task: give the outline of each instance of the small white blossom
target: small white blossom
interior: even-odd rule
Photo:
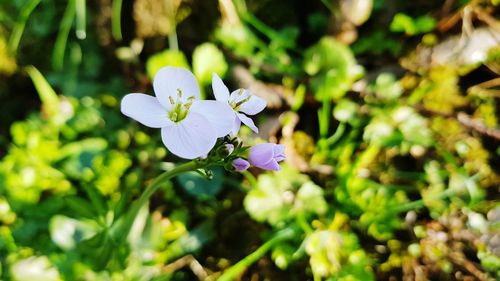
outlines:
[[[255,125],[251,118],[245,115],[254,115],[262,111],[267,106],[267,102],[261,98],[251,94],[249,90],[245,89],[240,89],[233,91],[230,95],[228,89],[217,74],[213,73],[212,80],[212,87],[216,100],[220,102],[227,103],[233,109],[234,115],[233,120],[234,118],[233,126],[231,131],[233,135],[237,135],[242,122],[249,127],[255,132],[258,133],[258,129]]]

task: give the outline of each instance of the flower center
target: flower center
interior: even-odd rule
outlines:
[[[194,96],[188,96],[187,101],[182,99],[182,95],[183,95],[182,91],[179,87],[177,90],[177,97],[176,101],[172,96],[169,96],[169,101],[172,106],[172,107],[167,113],[169,119],[177,123],[185,119],[188,114],[190,108],[195,98]]]
[[[238,93],[237,93],[236,97],[229,101],[229,105],[236,111],[239,111],[240,106],[246,102],[251,98],[251,95],[246,92],[244,92],[244,89],[240,88]]]

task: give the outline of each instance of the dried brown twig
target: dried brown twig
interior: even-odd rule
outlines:
[[[473,119],[468,115],[462,112],[459,112],[456,117],[459,122],[464,126],[477,132],[487,136],[497,139],[495,140],[500,140],[500,130],[492,128],[487,127],[482,121],[475,119]]]
[[[191,255],[187,255],[165,266],[161,269],[165,272],[174,272],[188,265],[192,272],[196,275],[199,280],[205,280],[208,276],[207,272],[205,270],[201,264]]]
[[[429,115],[435,115],[449,118],[453,118],[457,120],[460,124],[468,129],[495,139],[500,141],[500,130],[494,128],[490,128],[485,125],[481,120],[474,119],[462,111],[455,115],[447,113],[441,112],[436,111],[425,108],[422,106],[416,106],[415,108],[420,112]]]

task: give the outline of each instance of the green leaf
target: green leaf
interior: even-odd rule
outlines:
[[[283,191],[273,183],[271,178],[267,179],[268,175],[259,176],[258,184],[258,188],[249,192],[245,198],[244,205],[246,210],[252,218],[260,222],[266,221],[272,225],[277,224],[286,220],[291,209],[291,205],[283,202]]]
[[[228,65],[225,59],[223,54],[217,47],[217,46],[211,43],[203,43],[196,48],[193,53],[193,70],[196,77],[198,78],[201,85],[207,85],[211,84],[212,77],[212,73],[217,73],[220,77],[224,77],[228,69]]]
[[[98,215],[96,214],[98,213],[94,212],[95,209],[90,202],[75,195],[76,196],[70,196],[64,197],[64,201],[69,208],[77,214],[82,217],[87,218],[94,218]]]
[[[189,65],[185,56],[181,51],[169,50],[165,50],[165,51],[155,54],[149,58],[146,63],[146,70],[148,75],[151,80],[153,80],[156,73],[162,68],[166,66],[178,67],[182,67],[188,69],[190,69]]]
[[[403,89],[400,83],[396,79],[394,75],[390,73],[381,73],[377,78],[374,86],[369,89],[375,92],[377,96],[385,100],[392,100],[396,99],[402,95]]]
[[[317,214],[321,214],[325,213],[327,209],[327,205],[323,197],[323,192],[321,188],[310,181],[309,177],[283,164],[281,173],[269,174],[263,174],[258,177],[257,187],[249,192],[244,200],[244,206],[246,210],[252,218],[260,222],[267,222],[272,225],[279,227],[298,216],[301,216],[308,213]]]
[[[200,224],[186,234],[181,237],[175,241],[167,247],[163,254],[163,259],[166,261],[170,261],[175,258],[200,250],[206,243],[215,238],[214,223],[211,219]]]
[[[44,77],[38,70],[38,69],[33,66],[27,66],[26,70],[32,80],[35,87],[39,95],[40,99],[42,103],[42,109],[49,118],[53,118],[57,116],[59,111],[59,99],[56,93]]]
[[[89,138],[83,140],[69,143],[61,148],[59,152],[58,159],[63,159],[67,157],[80,154],[86,151],[89,152],[98,152],[102,151],[107,148],[107,140],[100,138]]]
[[[353,55],[347,46],[332,38],[328,37],[324,37],[317,43],[305,51],[304,68],[306,73],[312,76],[324,71],[324,72],[335,69],[339,76],[347,77],[349,66],[354,63],[354,59]]]
[[[308,236],[305,242],[305,250],[309,255],[311,268],[315,275],[325,277],[330,277],[328,281],[353,280],[374,280],[373,272],[370,266],[370,261],[365,252],[360,248],[357,237],[353,233],[347,232],[341,232],[325,230],[321,231],[316,231]]]
[[[390,26],[390,30],[394,32],[404,32],[408,35],[415,35],[417,32],[415,24],[413,20],[410,16],[407,15],[402,13],[399,13],[394,16]]]
[[[306,73],[311,76],[314,76],[311,81],[311,85],[314,91],[317,100],[323,100],[323,98],[330,97],[334,100],[341,98],[351,87],[353,82],[361,77],[363,73],[363,69],[356,62],[353,54],[347,46],[332,38],[328,37],[324,37],[318,43],[306,50],[303,67]]]
[[[223,184],[224,170],[218,166],[217,168],[213,169],[214,175],[212,179],[210,180],[203,176],[195,172],[190,172],[179,175],[176,179],[184,190],[190,195],[198,199],[203,200],[209,200],[213,198],[221,191]]]
[[[417,18],[415,24],[417,28],[418,33],[426,33],[432,31],[436,26],[436,21],[433,17],[426,15]]]
[[[415,18],[413,18],[403,13],[399,13],[394,16],[392,23],[391,21],[390,30],[394,32],[403,32],[407,35],[411,36],[432,31],[436,25],[436,21],[430,16],[425,15]]]

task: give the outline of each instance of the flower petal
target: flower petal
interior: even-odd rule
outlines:
[[[237,136],[238,133],[240,129],[241,125],[241,121],[238,116],[235,115],[233,126],[231,132],[233,136]]]
[[[240,111],[248,115],[254,115],[260,112],[267,106],[267,102],[263,99],[259,97],[251,94],[249,100],[243,103],[240,107]]]
[[[273,149],[275,145],[276,144],[270,143],[266,143],[262,144],[258,144],[251,147],[249,153],[249,157],[248,159],[251,164],[257,167],[261,167],[261,166],[266,164],[272,160],[273,160],[273,154],[274,156]]]
[[[251,96],[251,95],[250,91],[246,89],[240,88],[241,89],[234,90],[230,95],[229,100],[231,103],[235,103],[235,104]]]
[[[233,160],[232,165],[236,171],[241,172],[246,170],[250,167],[250,163],[244,159],[240,158],[238,158]]]
[[[121,102],[121,112],[125,115],[137,121],[146,126],[154,128],[160,128],[168,126],[174,123],[168,118],[166,109],[159,103],[158,99],[152,96],[144,94],[132,93],[134,94],[129,94],[124,97]]]
[[[212,87],[214,95],[217,101],[226,102],[228,101],[229,97],[229,91],[227,87],[216,73],[213,73],[212,78]]]
[[[200,90],[195,76],[188,70],[184,68],[176,68],[168,66],[159,70],[155,76],[153,83],[155,94],[159,101],[165,108],[170,109],[171,105],[169,97],[172,97],[176,102],[178,98],[178,89],[180,89],[182,93],[181,101],[187,102],[188,98],[192,96],[196,99],[200,99]]]
[[[274,155],[273,158],[278,162],[282,161],[286,159],[286,157],[284,153],[284,149],[285,149],[284,145],[280,144],[276,144],[278,145],[274,146],[273,151]]]
[[[204,116],[212,125],[215,128],[217,137],[224,137],[231,132],[233,125],[233,121],[235,117],[235,113],[232,109],[227,103],[218,101],[210,100],[198,100],[193,102],[192,106],[190,107],[190,111],[198,113]]]
[[[252,119],[248,117],[243,114],[239,113],[236,113],[236,114],[241,121],[247,126],[252,129],[255,133],[258,133],[258,129],[255,125]]]
[[[258,167],[266,170],[279,171],[281,170],[281,166],[278,164],[276,160],[273,159],[267,163],[260,166],[256,166]]]
[[[182,158],[191,159],[204,156],[208,154],[215,144],[217,138],[215,130],[209,121],[202,115],[191,111],[186,118],[179,123],[175,123],[170,126],[162,128],[161,132],[162,140],[169,151]]]

